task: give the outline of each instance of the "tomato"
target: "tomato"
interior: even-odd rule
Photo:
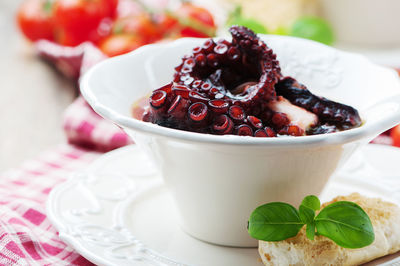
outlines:
[[[112,35],[101,41],[99,45],[100,49],[108,56],[114,56],[126,53],[146,44],[156,42],[163,38],[163,30],[158,22],[153,15],[145,12],[138,13],[140,14],[118,18],[114,23],[112,30]]]
[[[139,36],[130,34],[115,34],[117,35],[112,35],[104,39],[99,45],[100,50],[105,54],[110,57],[119,55],[130,52],[131,51],[145,44]]]
[[[59,0],[54,3],[54,8],[55,34],[56,41],[62,45],[71,46],[75,46],[85,41],[90,41],[95,42],[99,41],[99,35],[97,31],[100,24],[103,19],[107,18],[109,14],[109,8],[106,4],[105,6],[103,0]]]
[[[120,18],[114,23],[113,29],[113,33],[118,34],[125,33],[140,36],[144,43],[151,43],[159,40],[163,37],[163,33],[158,25],[151,15],[147,13],[140,13],[139,15]]]
[[[105,5],[107,10],[106,9],[107,15],[111,18],[115,18],[117,15],[117,9],[119,1],[117,0],[103,0],[103,5]]]
[[[17,14],[17,20],[19,27],[25,36],[32,41],[35,41],[41,39],[53,40],[53,27],[52,6],[50,0],[26,0],[19,8]]]
[[[400,147],[400,125],[398,125],[392,129],[390,134],[391,134],[392,139],[393,141],[393,145],[399,147]]]
[[[189,3],[183,3],[177,10],[175,15],[179,22],[183,26],[180,32],[181,36],[186,37],[209,37],[215,35],[216,27],[212,14],[206,9]]]
[[[198,22],[202,23],[204,26],[215,27],[215,25],[213,17],[210,12],[206,9],[198,6],[196,6],[190,3],[183,3],[179,8],[177,11],[177,15],[182,17],[185,18],[190,18],[195,20]]]
[[[161,34],[164,38],[170,38],[174,39],[179,37],[180,25],[177,19],[169,14],[167,13],[160,13],[156,15],[155,14],[154,18]]]

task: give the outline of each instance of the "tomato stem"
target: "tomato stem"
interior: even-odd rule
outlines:
[[[195,30],[207,35],[208,36],[215,36],[215,29],[212,27],[206,26],[200,22],[199,22],[194,19],[187,17],[189,18],[184,18],[177,16],[172,12],[170,11],[166,11],[167,14],[178,21],[180,25],[187,26],[194,29]]]
[[[131,0],[136,3],[143,9],[144,9],[145,12],[150,14],[150,15],[155,13],[154,9],[151,8],[140,0]]]
[[[45,0],[43,4],[43,9],[47,15],[50,15],[52,12],[53,4],[53,0]]]

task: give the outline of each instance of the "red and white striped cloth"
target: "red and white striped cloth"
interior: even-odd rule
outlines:
[[[65,144],[59,146],[52,150],[44,153],[34,160],[28,161],[19,168],[10,170],[0,175],[0,265],[93,265],[69,247],[59,239],[58,234],[45,215],[45,203],[51,189],[68,178],[72,172],[84,168],[101,154]]]
[[[63,125],[69,143],[92,149],[99,151],[107,151],[124,146],[131,143],[129,137],[118,127],[112,123],[102,118],[96,113],[91,108],[81,96],[65,110]],[[65,47],[46,40],[40,40],[35,45],[36,49],[41,57],[52,64],[64,75],[76,80],[92,66],[101,61],[107,58],[99,49],[90,43],[84,43],[76,47]]]
[[[108,121],[102,118],[96,113],[91,108],[82,97],[80,97],[65,110],[63,123],[65,132],[69,143],[92,149],[99,151],[108,151],[133,143],[130,139],[120,128]]]
[[[110,122],[103,119],[93,111],[83,98],[79,97],[67,108],[64,115],[63,124],[68,142],[73,145],[64,144],[42,154],[34,160],[28,161],[19,168],[10,170],[0,175],[0,265],[93,265],[60,240],[57,232],[46,217],[45,205],[49,192],[58,184],[66,180],[74,172],[86,167],[91,162],[100,155],[99,151],[107,151],[132,143],[127,135],[118,127]],[[39,41],[36,46],[41,56],[52,63],[67,76],[76,78],[89,67],[105,58],[92,44],[84,44],[75,48],[64,47],[45,41]]]

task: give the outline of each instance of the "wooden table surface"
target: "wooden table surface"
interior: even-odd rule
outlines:
[[[51,69],[48,65],[37,58],[31,46],[22,36],[15,23],[15,12],[22,0],[0,0],[0,110],[0,173],[12,167],[16,167],[25,160],[36,157],[40,152],[66,141],[62,130],[61,121],[63,111],[73,100],[75,95],[73,82],[67,80]]]

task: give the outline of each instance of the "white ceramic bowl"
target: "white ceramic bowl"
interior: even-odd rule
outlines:
[[[399,14],[400,8],[400,0],[322,0],[321,5],[324,16],[331,22],[338,40],[340,43],[349,44],[357,44],[358,46],[375,47],[387,47],[398,48],[400,45],[400,34],[399,30],[400,24],[400,18]]]
[[[359,146],[370,141],[375,136],[400,122],[400,83],[395,71],[374,65],[362,56],[343,52],[308,40],[277,36],[262,36],[269,46],[275,50],[285,75],[291,75],[308,86],[312,92],[353,106],[359,109],[366,124],[358,128],[338,133],[301,137],[259,138],[235,136],[221,136],[180,131],[137,120],[131,117],[131,108],[133,103],[151,91],[171,81],[174,67],[179,64],[182,56],[190,52],[192,48],[203,43],[204,39],[181,39],[173,42],[145,46],[129,54],[107,60],[93,67],[81,80],[81,92],[96,112],[119,125],[140,145],[144,148],[159,167],[181,215],[181,227],[191,235],[204,241],[231,246],[256,246],[257,242],[248,236],[246,226],[251,211],[259,205],[271,201],[282,201],[298,204],[306,194],[319,194],[334,171],[343,164]]]

